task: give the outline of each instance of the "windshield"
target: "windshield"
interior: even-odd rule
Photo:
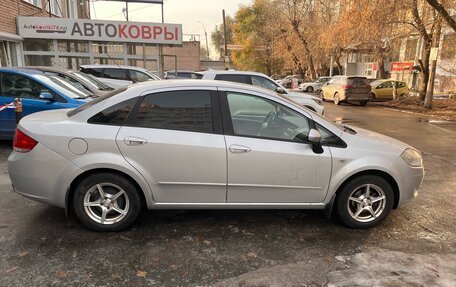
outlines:
[[[49,75],[48,78],[55,83],[61,87],[72,92],[77,95],[78,95],[77,99],[84,99],[91,96],[93,95],[89,92],[74,85],[74,84],[67,80],[61,77],[57,76]]]
[[[120,93],[125,91],[128,87],[124,87],[117,89],[107,93],[102,96],[98,97],[93,100],[86,103],[72,110],[71,110],[67,113],[68,117],[71,117],[77,114],[94,105],[114,96]]]
[[[114,90],[114,88],[108,86],[97,79],[93,76],[88,74],[85,74],[81,72],[74,72],[73,75],[78,78],[84,81],[84,82],[98,90],[107,91]]]
[[[56,90],[60,92],[66,96],[71,98],[74,99],[80,99],[81,97],[81,93],[76,93],[71,89],[66,88],[66,87],[59,84],[58,84],[49,78],[49,76],[41,75],[34,75],[34,77],[40,80],[47,85]],[[83,94],[82,96],[85,98],[85,97]]]
[[[380,84],[384,82],[379,80],[378,80],[374,80],[376,81],[371,82],[371,86],[375,87],[376,86],[380,85]]]

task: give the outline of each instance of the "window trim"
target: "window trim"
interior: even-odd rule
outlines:
[[[41,10],[43,9],[42,4],[43,6],[42,0],[38,0],[39,3],[38,4],[34,4],[33,1],[34,0],[22,0],[22,2],[29,4],[35,7],[35,8],[39,8]]]
[[[223,135],[223,130],[222,117],[220,113],[220,106],[218,92],[214,90],[209,89],[199,88],[191,89],[187,88],[185,89],[171,89],[161,90],[150,92],[146,92],[139,96],[137,101],[135,105],[125,121],[123,126],[128,127],[140,128],[149,129],[154,129],[185,132]],[[163,128],[155,127],[146,127],[138,126],[135,120],[139,109],[141,104],[146,97],[153,94],[157,94],[169,92],[181,92],[184,91],[196,91],[209,92],[210,94],[211,105],[212,113],[212,120],[213,130],[212,132],[194,131],[178,129]]]
[[[307,116],[301,112],[286,105],[277,101],[264,97],[259,96],[254,94],[250,94],[245,92],[235,91],[219,91],[221,113],[224,135],[237,137],[257,139],[267,140],[274,141],[291,143],[312,145],[312,143],[308,141],[304,142],[299,142],[291,140],[283,139],[271,138],[258,136],[244,135],[238,135],[234,133],[234,130],[227,97],[229,92],[235,93],[239,93],[244,94],[248,96],[252,96],[272,101],[278,104],[283,105],[289,108],[298,113],[307,119],[309,123],[309,128],[318,130],[315,122],[312,118]],[[342,148],[346,148],[347,144],[338,136],[333,133],[328,129],[327,129],[339,139],[342,144],[341,145],[321,144],[322,146],[331,147]],[[319,125],[323,126],[322,124]]]

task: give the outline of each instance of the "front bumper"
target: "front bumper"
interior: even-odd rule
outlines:
[[[60,207],[65,207],[65,202],[66,192],[69,185],[68,181],[71,177],[70,175],[75,174],[80,171],[78,167],[62,156],[54,152],[41,144],[37,144],[34,149],[26,153],[12,152],[8,159],[8,172],[15,191],[20,194],[28,198],[41,202],[46,203]]]
[[[411,167],[404,162],[402,158],[398,158],[394,165],[394,168],[399,189],[399,200],[397,206],[398,208],[414,198],[418,196],[418,189],[422,184],[424,177],[424,168],[422,167],[419,168]]]

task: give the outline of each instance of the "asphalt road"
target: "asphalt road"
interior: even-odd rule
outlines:
[[[325,286],[454,286],[456,279],[456,123],[432,121],[414,115],[367,106],[363,107],[345,105],[337,107],[330,103],[326,103],[328,118],[383,133],[411,144],[424,153],[426,176],[418,198],[400,209],[393,211],[383,224],[371,230],[353,230],[345,227],[335,220],[329,221],[318,211],[146,211],[134,228],[124,232],[103,234],[89,231],[73,218],[66,220],[63,210],[25,199],[12,191],[6,169],[6,160],[10,150],[11,142],[0,142],[0,286]]]

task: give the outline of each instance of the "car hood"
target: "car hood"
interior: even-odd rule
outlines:
[[[348,143],[346,144],[352,144],[360,148],[373,150],[377,152],[389,153],[393,153],[400,156],[405,149],[413,147],[403,142],[388,136],[382,134],[358,127],[346,126],[356,131],[356,134],[353,134],[345,132],[342,133],[342,139]]]
[[[321,101],[320,100],[318,97],[304,93],[300,92],[288,92],[288,96],[294,98],[305,98],[312,99],[317,101]]]

